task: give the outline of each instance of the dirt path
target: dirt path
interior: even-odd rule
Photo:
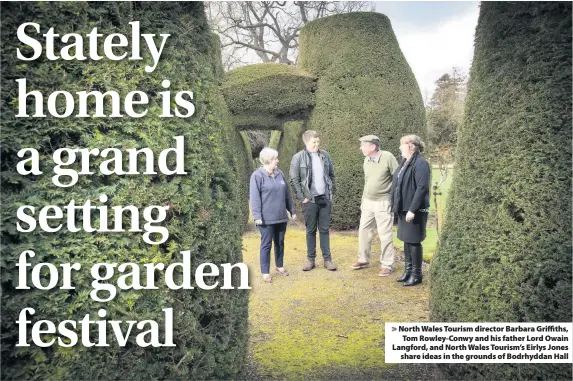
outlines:
[[[356,380],[360,379],[427,380],[435,378],[433,365],[405,364],[396,365],[384,363],[384,322],[415,322],[428,320],[428,284],[427,277],[421,286],[405,288],[395,280],[404,267],[402,262],[397,263],[395,274],[384,278],[378,277],[379,243],[374,245],[372,266],[362,270],[353,270],[348,266],[356,259],[357,241],[357,232],[331,233],[331,246],[334,261],[339,271],[329,272],[322,265],[322,258],[317,259],[317,268],[309,272],[303,272],[302,268],[306,255],[304,230],[294,225],[288,228],[285,243],[285,266],[291,274],[288,278],[277,275],[272,264],[273,284],[262,283],[259,266],[259,233],[255,231],[246,233],[243,240],[244,261],[249,265],[251,275],[249,360],[244,375],[244,379],[335,379]]]

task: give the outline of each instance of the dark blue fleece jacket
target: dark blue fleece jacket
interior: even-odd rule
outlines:
[[[265,225],[283,223],[288,221],[287,210],[290,212],[291,216],[295,213],[292,199],[290,193],[289,188],[283,173],[277,168],[271,177],[266,170],[261,168],[254,171],[250,179],[250,202],[253,216],[255,220],[261,219]]]

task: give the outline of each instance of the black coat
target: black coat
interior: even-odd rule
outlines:
[[[393,176],[391,195],[392,212],[397,213],[410,211],[414,213],[422,210],[428,212],[430,205],[430,199],[429,195],[431,174],[429,164],[421,154],[416,152],[412,158],[411,162],[404,168],[400,174],[400,170],[406,165],[407,161],[404,159],[395,172]],[[399,173],[401,177],[398,179]]]

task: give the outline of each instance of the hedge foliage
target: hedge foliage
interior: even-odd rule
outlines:
[[[318,88],[316,92],[316,104],[308,121],[308,128],[320,132],[321,146],[331,154],[336,171],[338,192],[333,210],[332,220],[333,226],[338,229],[356,229],[360,219],[360,205],[363,186],[363,157],[359,149],[359,138],[364,135],[375,134],[381,138],[381,148],[392,152],[398,157],[399,137],[412,132],[425,138],[425,114],[422,98],[415,78],[399,47],[388,18],[380,13],[360,12],[325,17],[308,23],[301,31],[300,39],[299,64],[304,70],[318,77]]]
[[[278,149],[278,145],[279,146],[282,134],[282,131],[278,130],[273,130],[272,132],[271,130],[271,135],[269,141],[268,147],[275,149]]]
[[[290,174],[289,176],[291,162],[293,155],[305,147],[302,139],[302,135],[306,129],[306,123],[303,121],[292,121],[284,123],[283,129],[277,149],[279,153],[279,161],[278,166],[285,175],[290,185]],[[297,205],[299,215],[302,216],[299,212],[301,212],[300,205]],[[291,188],[291,194],[294,201],[294,192]]]
[[[503,322],[572,322],[572,253],[571,204],[572,88],[571,3],[557,2],[530,2],[526,3],[482,2],[475,39],[475,50],[463,125],[459,135],[458,162],[448,201],[445,225],[431,266],[432,276],[430,308],[432,321]],[[441,367],[445,372],[456,379],[484,379],[571,380],[571,364],[538,364],[462,365]]]
[[[279,129],[285,121],[304,118],[314,103],[314,93],[316,85],[316,78],[295,67],[283,64],[266,63],[250,65],[228,71],[221,87],[226,101],[233,116],[233,123],[236,128],[245,129]]]
[[[89,297],[92,279],[89,270],[94,263],[159,262],[167,264],[181,261],[180,250],[191,250],[193,272],[200,263],[241,263],[241,203],[235,174],[242,165],[235,155],[237,135],[225,121],[225,106],[216,82],[217,50],[206,22],[202,3],[68,2],[28,3],[2,3],[1,47],[2,73],[1,113],[2,137],[1,147],[2,205],[2,378],[8,380],[112,380],[125,379],[154,380],[161,379],[178,380],[233,377],[242,368],[247,346],[248,293],[236,290],[170,290],[164,286],[163,271],[156,278],[159,291],[120,291],[112,301],[100,304]],[[72,32],[84,35],[96,27],[101,34],[120,33],[131,36],[130,21],[140,21],[141,33],[170,33],[158,66],[153,73],[144,72],[142,62],[125,59],[120,61],[49,61],[44,57],[24,63],[16,58],[16,47],[22,47],[16,36],[18,25],[30,21],[39,23],[44,34],[50,26],[61,34]],[[109,196],[108,206],[134,205],[142,210],[146,206],[174,204],[164,225],[170,233],[168,241],[160,245],[147,245],[142,238],[142,233],[70,233],[65,227],[57,233],[44,233],[37,229],[31,233],[18,233],[16,229],[16,211],[19,206],[67,205],[72,199],[81,204],[88,200],[99,207],[99,194]],[[64,320],[79,320],[89,313],[93,320],[100,308],[105,308],[109,320],[155,320],[162,326],[163,308],[174,308],[174,348],[141,348],[135,342],[135,328],[125,347],[119,347],[108,328],[110,347],[86,348],[79,344],[72,349],[60,347],[14,347],[19,333],[15,322],[24,307],[32,307],[37,311],[31,320],[47,319],[57,323]],[[173,136],[185,136],[185,176],[146,175],[134,176],[101,175],[81,176],[79,182],[71,188],[59,188],[50,183],[53,168],[52,153],[61,147],[114,148],[151,148],[157,157],[162,150],[174,146]],[[29,90],[38,90],[46,97],[55,90],[69,91],[114,90],[124,97],[127,92],[139,90],[149,95],[148,114],[142,118],[15,118],[18,93],[16,79],[26,77]],[[73,273],[74,290],[16,290],[17,272],[15,265],[21,252],[33,249],[37,256],[27,259],[34,265],[41,262],[60,263],[75,262],[82,264],[82,271]],[[193,91],[196,111],[192,118],[161,118],[161,82],[170,79],[172,94],[181,90]],[[21,176],[16,172],[17,152],[23,147],[36,148],[41,155],[41,176]],[[92,158],[92,168],[96,171],[103,158]],[[146,64],[152,61],[142,42],[142,51]],[[99,216],[95,212],[91,224],[99,227]],[[181,283],[181,273],[176,273],[175,282]],[[129,221],[124,221],[124,228],[129,229]],[[63,45],[57,38],[56,49]],[[142,173],[144,163],[138,165]],[[70,167],[79,170],[79,164]]]
[[[221,122],[226,128],[222,130],[223,133],[225,152],[216,152],[226,157],[235,176],[236,181],[235,186],[237,201],[242,214],[240,220],[244,229],[246,225],[249,215],[249,186],[250,176],[253,170],[251,148],[245,133],[234,127],[231,115],[226,102],[221,92],[216,92],[213,96],[213,104],[217,106],[218,112],[221,118]],[[216,34],[211,34],[212,42],[210,52],[213,72],[217,83],[221,84],[224,79],[225,74],[222,61],[222,54],[220,39]]]
[[[282,117],[277,117],[270,115],[260,113],[262,114],[244,115],[231,115],[231,124],[240,131],[255,130],[280,130],[286,121],[290,119],[299,119],[301,115]]]

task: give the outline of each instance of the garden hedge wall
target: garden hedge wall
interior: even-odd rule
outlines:
[[[299,64],[302,69],[318,77],[318,87],[316,93],[316,104],[309,118],[307,128],[320,132],[321,147],[330,152],[335,168],[338,188],[332,218],[333,227],[337,229],[353,229],[358,227],[360,216],[360,206],[363,187],[363,157],[360,151],[358,139],[363,135],[376,134],[381,138],[381,148],[394,153],[399,159],[399,137],[409,133],[425,137],[425,113],[421,94],[413,73],[402,53],[388,18],[384,14],[369,12],[357,12],[326,17],[308,23],[301,31],[299,57]]]
[[[242,214],[239,221],[243,223],[243,228],[246,228],[249,215],[249,187],[250,177],[253,170],[251,148],[246,133],[234,127],[229,109],[221,92],[219,91],[213,93],[213,99],[212,103],[217,106],[218,112],[221,118],[221,124],[226,127],[222,130],[224,139],[223,146],[225,148],[224,152],[218,151],[216,153],[224,156],[231,167],[231,171],[236,174],[235,192],[236,200]],[[210,47],[210,53],[212,64],[212,68],[217,83],[221,84],[224,79],[225,74],[222,62],[221,45],[219,36],[212,34],[212,43]]]
[[[279,129],[285,121],[305,118],[309,110],[314,104],[314,93],[316,85],[316,78],[295,67],[283,64],[266,63],[249,65],[228,71],[221,87],[233,118],[233,125],[240,129],[265,129],[269,130]]]
[[[280,141],[278,145],[279,159],[278,167],[284,173],[290,187],[290,166],[293,155],[305,147],[302,139],[302,135],[306,129],[305,130],[306,124],[304,121],[291,121],[286,123],[282,126],[283,131],[280,137]],[[302,222],[304,220],[300,203],[295,199],[293,190],[291,186],[291,195],[296,204],[297,209],[297,213]]]
[[[242,203],[237,188],[238,161],[225,155],[235,149],[236,134],[225,120],[225,106],[217,83],[214,41],[206,23],[203,6],[201,2],[73,2],[27,3],[2,3],[1,47],[2,73],[1,92],[2,260],[2,380],[115,380],[122,379],[155,380],[161,379],[180,380],[234,377],[242,368],[247,350],[248,293],[236,290],[170,290],[164,286],[152,291],[122,291],[109,303],[97,303],[89,297],[92,278],[88,270],[94,263],[157,262],[168,264],[181,261],[180,250],[191,250],[193,271],[200,263],[241,263],[241,229]],[[144,72],[142,62],[125,59],[120,61],[49,61],[44,57],[24,63],[16,58],[16,48],[22,47],[16,36],[18,25],[30,21],[39,23],[44,34],[50,26],[62,34],[72,32],[84,35],[96,27],[101,34],[120,33],[131,36],[130,21],[140,21],[141,33],[170,33],[158,66],[153,73]],[[142,233],[71,233],[65,228],[55,233],[44,233],[39,230],[24,234],[16,230],[16,211],[19,206],[67,205],[72,199],[81,204],[88,200],[98,206],[100,193],[108,196],[107,206],[134,205],[140,209],[152,205],[173,205],[164,224],[170,233],[168,241],[160,245],[147,245],[142,238]],[[108,328],[110,347],[86,348],[78,344],[71,349],[60,347],[15,347],[18,337],[17,321],[19,312],[26,306],[37,310],[31,321],[47,319],[57,323],[64,320],[79,320],[89,313],[93,320],[100,308],[105,308],[109,320],[154,320],[163,325],[163,308],[173,308],[174,339],[176,347],[140,348],[133,333],[125,347],[119,347]],[[162,150],[174,146],[174,136],[185,136],[185,168],[189,174],[182,176],[148,175],[134,176],[100,175],[82,176],[72,188],[58,188],[51,183],[52,153],[62,147],[109,148],[151,148],[157,157]],[[123,97],[128,91],[139,90],[149,95],[148,114],[141,118],[15,118],[18,93],[16,79],[26,77],[29,90],[38,90],[46,97],[54,91],[115,90]],[[28,259],[32,264],[78,262],[84,271],[74,273],[74,290],[16,290],[17,272],[15,265],[21,252],[33,249],[37,256]],[[190,118],[161,118],[161,82],[170,79],[172,93],[182,90],[193,91],[196,113]],[[21,176],[16,172],[17,152],[24,147],[37,148],[41,157],[42,176]],[[97,169],[103,158],[93,158],[92,168]],[[98,226],[99,216],[94,212],[91,224]],[[151,63],[142,43],[145,62]],[[155,282],[164,285],[162,272]],[[175,282],[181,282],[181,273],[176,273]],[[63,45],[57,38],[56,49]]]
[[[572,88],[571,3],[559,2],[482,2],[476,31],[475,48],[463,125],[458,135],[459,141],[456,170],[448,201],[445,224],[431,268],[431,321],[456,322],[572,322],[572,253],[571,206]],[[447,366],[441,367],[445,375],[455,379],[570,380],[571,364],[484,364]]]
[[[282,133],[282,131],[278,130],[273,130],[271,133],[270,139],[269,142],[268,147],[275,149],[278,149],[279,144],[281,139]]]

